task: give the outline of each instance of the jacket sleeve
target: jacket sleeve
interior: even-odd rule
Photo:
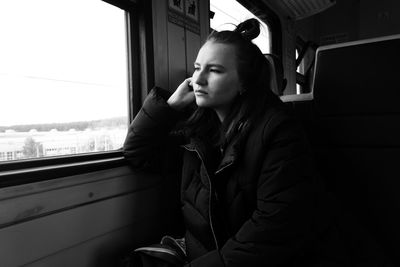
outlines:
[[[170,94],[168,91],[155,87],[146,98],[142,107],[130,125],[128,131],[123,147],[123,152],[125,157],[135,169],[155,172],[159,172],[163,171],[170,166],[171,161],[176,159],[179,155],[177,143],[178,138],[174,138],[170,133],[172,129],[176,124],[181,116],[180,112],[176,111],[169,106],[166,101]]]
[[[257,203],[255,209],[236,234],[227,241],[219,251],[213,251],[191,262],[189,266],[193,267],[202,266],[285,266],[298,260],[307,251],[312,239],[312,230],[315,202],[314,173],[305,138],[295,122],[288,118],[282,118],[282,116],[276,116],[265,124],[262,141],[264,148],[262,157],[263,161],[257,186]]]

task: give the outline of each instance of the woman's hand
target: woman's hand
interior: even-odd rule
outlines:
[[[170,97],[167,101],[170,107],[176,110],[181,110],[183,109],[194,101],[195,101],[195,96],[193,90],[191,86],[191,78],[187,78],[180,84],[176,90]]]

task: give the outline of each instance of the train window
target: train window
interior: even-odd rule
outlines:
[[[231,30],[237,25],[241,22],[247,19],[252,18],[257,18],[261,23],[261,31],[259,36],[255,39],[253,41],[260,49],[264,54],[270,53],[271,49],[270,34],[270,30],[267,24],[266,24],[235,0],[210,0],[210,9],[213,15],[210,20],[210,25],[211,29],[220,31],[221,30]]]
[[[296,78],[296,94],[301,94],[302,92],[302,86],[299,78],[297,77]],[[298,76],[298,74],[304,75],[304,63],[302,60],[301,62],[297,67],[296,71]],[[297,48],[295,51],[296,60],[298,59],[299,55],[299,51]]]
[[[127,43],[125,11],[102,1],[94,0],[19,0],[19,1],[0,1],[0,128],[0,161],[10,161],[22,159],[74,154],[113,150],[120,148],[125,137],[128,123]]]

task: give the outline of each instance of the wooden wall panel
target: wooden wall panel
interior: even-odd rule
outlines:
[[[209,0],[198,1],[198,21],[193,20],[184,15],[185,13],[170,12],[169,1],[163,1],[153,0],[154,50],[155,81],[156,85],[169,90],[173,92],[177,87],[186,77],[191,76],[193,69],[193,63],[201,44],[205,39],[209,33]]]
[[[0,227],[9,225],[66,209],[115,196],[141,190],[155,185],[158,181],[157,177],[147,176],[142,180],[139,173],[137,179],[132,179],[132,172],[129,167],[121,167],[105,171],[101,171],[68,177],[59,179],[3,188],[0,189]]]
[[[159,176],[134,172],[127,166],[52,180],[0,189],[0,252],[1,266],[8,267],[21,266],[31,263],[35,266],[61,266],[65,263],[69,263],[73,266],[97,267],[101,266],[98,261],[99,257],[105,258],[99,262],[111,261],[117,258],[111,255],[123,252],[127,245],[136,246],[156,242],[174,223],[169,220],[177,219],[170,215],[175,206],[164,199],[169,194],[171,187],[166,186],[166,181],[160,180]],[[83,258],[69,258],[70,253]],[[124,236],[118,232],[122,230],[130,236]],[[114,246],[108,245],[112,241]]]
[[[153,224],[153,228],[157,229],[159,221],[156,217],[161,214],[160,205],[156,205],[161,202],[154,199],[150,199],[150,196],[157,196],[148,191],[145,191],[113,198],[42,217],[29,221],[13,225],[0,229],[0,255],[2,266],[10,267],[23,265],[37,260],[96,238],[121,228],[128,226],[136,221],[142,221],[141,226],[149,227]],[[150,236],[152,231],[146,231]],[[137,233],[143,230],[136,229]],[[142,204],[147,202],[147,206]]]
[[[140,239],[140,236],[132,232],[136,225],[130,225],[130,226],[123,228],[117,230],[79,244],[79,245],[63,250],[33,262],[29,263],[26,267],[85,267],[89,266],[104,267],[118,267],[118,264],[126,253],[130,251],[125,248],[132,247],[135,240]]]
[[[167,33],[168,35],[167,26],[167,9],[168,1],[152,0],[153,8],[152,7],[153,17],[153,38],[154,58],[155,80],[155,85],[164,88],[168,88],[168,56]]]
[[[186,77],[186,60],[185,37],[185,33],[183,28],[173,23],[168,22],[168,61],[169,83],[169,87],[165,89],[169,89],[172,93],[177,87]]]
[[[194,66],[194,62],[197,56],[198,51],[200,48],[200,37],[199,35],[187,30],[186,33],[186,68],[187,76],[191,76],[193,74]]]

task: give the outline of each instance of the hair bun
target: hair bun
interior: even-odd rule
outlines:
[[[242,35],[242,37],[250,41],[256,38],[260,33],[260,23],[257,19],[253,18],[251,18],[239,24],[234,31]]]

